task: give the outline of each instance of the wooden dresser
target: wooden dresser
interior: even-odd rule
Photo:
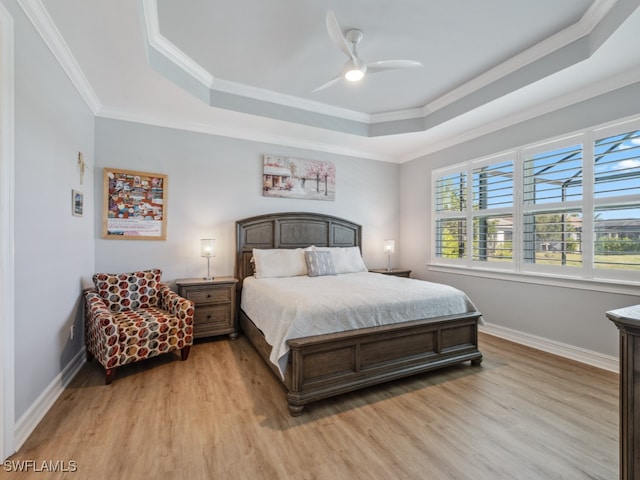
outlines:
[[[237,337],[236,300],[236,287],[237,279],[232,277],[217,277],[212,280],[206,280],[199,278],[182,279],[176,280],[179,295],[195,302],[194,327],[194,338],[200,338],[228,334],[232,340]]]
[[[607,312],[607,317],[620,329],[620,480],[637,480],[640,476],[640,304]]]

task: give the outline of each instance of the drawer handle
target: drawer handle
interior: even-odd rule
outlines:
[[[211,315],[207,315],[207,319],[211,319],[212,318]]]
[[[211,294],[209,294],[208,293],[207,298],[211,298]]]

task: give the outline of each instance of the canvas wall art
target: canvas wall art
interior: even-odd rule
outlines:
[[[270,155],[264,155],[263,160],[263,196],[273,197],[333,201],[334,201],[336,190],[336,171],[334,163],[326,161],[307,160],[295,158]]]

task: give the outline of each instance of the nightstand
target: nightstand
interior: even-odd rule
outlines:
[[[236,284],[238,280],[232,277],[217,277],[212,280],[206,280],[199,278],[182,279],[176,280],[179,295],[195,302],[194,327],[194,338],[201,338],[225,334],[229,334],[231,339],[235,339],[237,335],[236,306]]]
[[[410,276],[411,270],[407,270],[398,268],[393,268],[390,270],[385,269],[387,268],[379,268],[377,269],[369,269],[369,272],[396,276],[401,277],[405,277],[409,278]]]

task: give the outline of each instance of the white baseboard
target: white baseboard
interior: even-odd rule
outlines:
[[[567,344],[496,325],[492,324],[487,324],[483,326],[479,326],[479,331],[494,336],[560,356],[606,370],[619,373],[619,361],[618,357],[614,357]]]
[[[19,450],[24,443],[59,397],[64,390],[86,362],[86,348],[83,347],[49,385],[16,423],[15,428],[14,443],[15,451]]]

